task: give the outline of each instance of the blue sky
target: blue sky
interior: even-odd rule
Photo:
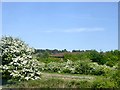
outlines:
[[[2,34],[7,36],[9,35],[14,37],[18,37],[20,38],[32,47],[36,48],[45,49],[65,49],[70,50],[77,49],[84,50],[91,49],[102,50],[104,51],[109,50],[118,49],[118,16],[117,18],[118,12],[118,4],[114,2],[102,3],[93,2],[85,3],[81,2],[77,3],[68,3],[70,2],[64,3],[61,2],[57,3],[52,2],[50,3],[44,3],[40,2],[32,3],[28,2],[14,3],[10,2],[8,3],[3,3],[2,6],[2,11],[3,19],[2,17],[3,29]]]

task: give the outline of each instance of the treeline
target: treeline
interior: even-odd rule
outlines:
[[[52,50],[48,49],[35,49],[35,53],[45,53],[46,52],[50,54],[55,54],[68,52],[86,52],[97,51],[95,50],[75,50],[69,51],[65,49],[61,50],[56,49]],[[102,51],[101,50],[101,52],[102,52]]]
[[[113,50],[104,52],[102,51],[99,52],[95,50],[81,50],[83,51],[79,50],[72,50],[72,52],[65,50],[67,49],[61,50],[56,50],[58,49],[50,50],[48,49],[44,50],[40,49],[36,49],[35,52],[36,56],[40,59],[38,60],[44,60],[46,57],[46,61],[47,60],[51,61],[50,60],[54,61],[55,58],[55,60],[57,59],[58,62],[60,60],[58,59],[53,57],[50,57],[50,55],[59,54],[63,53],[64,57],[63,60],[66,61],[67,61],[67,59],[74,61],[81,60],[81,61],[88,60],[93,61],[91,62],[96,62],[101,65],[107,64],[105,65],[112,67],[116,65],[120,60],[119,61],[120,51],[118,50]]]
[[[63,50],[58,50],[56,49],[52,50],[48,49],[42,50],[44,49],[35,49],[35,53],[45,53],[46,52],[50,54],[58,54],[59,53],[70,52],[65,49]]]

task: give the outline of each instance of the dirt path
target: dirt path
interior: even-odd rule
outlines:
[[[67,80],[65,79],[70,80],[94,80],[96,78],[94,76],[86,75],[78,75],[80,76],[76,75],[71,75],[63,74],[49,73],[42,73],[42,77],[45,78],[57,78]]]

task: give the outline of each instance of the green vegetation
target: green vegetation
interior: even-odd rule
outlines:
[[[10,88],[26,88],[24,89],[29,88],[117,88],[117,86],[115,82],[110,79],[103,76],[99,76],[85,75],[76,75],[64,74],[48,73],[43,73],[41,79],[39,80],[34,80],[34,81],[32,80],[20,82],[12,83],[14,84],[8,84],[3,87]]]
[[[78,81],[74,80],[68,80],[53,78],[49,78],[51,79],[44,79],[33,81],[26,82],[18,83],[14,85],[15,84],[5,86],[8,88],[39,88],[37,87],[46,88],[82,88],[87,87],[85,88],[90,88],[92,83],[91,82],[86,80],[87,81],[83,81],[77,80]]]
[[[48,88],[119,88],[120,86],[120,69],[119,65],[120,60],[119,58],[120,54],[120,50],[113,50],[104,52],[102,51],[99,52],[95,50],[81,50],[83,51],[77,50],[73,50],[72,52],[65,50],[67,49],[61,50],[56,50],[58,49],[52,50],[47,49],[45,50],[35,49],[35,53],[33,49],[29,48],[25,43],[18,39],[15,39],[11,37],[3,37],[1,47],[2,53],[0,56],[2,59],[1,71],[3,74],[3,79],[11,80],[11,82],[4,83],[4,87],[16,87],[27,88],[31,87]],[[41,76],[41,73],[38,72],[43,72]],[[25,80],[29,80],[30,81],[25,81]]]

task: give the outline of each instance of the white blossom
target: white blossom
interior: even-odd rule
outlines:
[[[6,77],[10,76],[11,78],[11,75],[13,79],[17,78],[17,80],[19,76],[19,80],[17,81],[20,81],[24,79],[25,80],[31,80],[29,79],[33,80],[38,79],[41,77],[37,77],[41,74],[38,70],[38,64],[37,60],[33,59],[32,54],[34,51],[34,49],[29,47],[29,46],[19,39],[18,39],[11,37],[2,37],[1,39],[0,46],[2,50],[2,53],[0,55],[1,57],[5,56],[6,57],[2,58],[2,62],[4,62],[3,65],[1,65],[3,75]],[[10,74],[8,75],[6,75],[6,72]]]

